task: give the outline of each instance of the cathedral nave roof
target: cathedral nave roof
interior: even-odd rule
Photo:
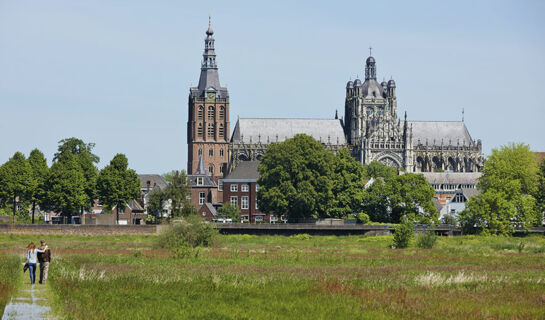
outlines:
[[[413,134],[413,145],[418,145],[419,144],[433,146],[449,145],[453,146],[457,146],[459,141],[459,146],[474,146],[474,143],[470,135],[464,122],[460,121],[408,121],[409,127],[412,126]]]

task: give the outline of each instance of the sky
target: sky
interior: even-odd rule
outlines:
[[[189,87],[198,83],[205,34],[211,14],[221,84],[229,88],[231,131],[238,117],[311,118],[333,118],[336,110],[343,116],[346,81],[364,77],[364,65],[371,46],[377,63],[377,79],[396,80],[399,118],[407,110],[408,120],[461,120],[464,109],[466,124],[473,139],[482,139],[485,157],[493,149],[514,141],[529,144],[532,150],[545,152],[545,5],[544,1],[312,1],[236,1],[50,0],[46,1],[0,0],[0,163],[5,163],[17,150],[28,155],[34,147],[43,151],[50,164],[60,139],[75,137],[96,144],[94,151],[101,159],[97,167],[102,168],[118,153],[126,153],[131,167],[139,173],[160,173],[187,168],[187,143],[186,130]]]

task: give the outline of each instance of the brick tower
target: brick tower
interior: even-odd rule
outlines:
[[[196,173],[199,163],[199,158],[202,157],[206,171],[216,181],[224,176],[226,170],[229,157],[228,153],[230,136],[229,107],[229,96],[227,88],[220,86],[216,56],[214,49],[214,33],[209,22],[209,26],[206,32],[205,45],[198,87],[191,87],[188,102],[187,140],[188,144],[188,174]]]

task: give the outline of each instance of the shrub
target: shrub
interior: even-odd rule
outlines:
[[[310,240],[311,238],[311,236],[310,235],[305,233],[306,234],[301,234],[293,235],[292,238],[298,240]]]
[[[168,249],[174,253],[176,257],[185,257],[192,253],[193,249],[200,246],[207,247],[211,246],[216,242],[218,233],[212,224],[206,222],[199,217],[194,215],[187,217],[179,223],[172,225],[162,234],[158,238],[158,243],[159,247]]]
[[[408,247],[411,240],[414,235],[414,226],[412,222],[407,221],[400,224],[395,228],[394,235],[393,239],[395,248],[406,248]]]
[[[458,221],[456,217],[450,214],[447,214],[443,216],[442,221],[444,224],[456,226],[458,225]]]
[[[418,235],[417,240],[417,246],[420,248],[426,249],[430,249],[434,247],[437,241],[437,236],[434,231],[433,226],[430,226],[426,231],[425,233]]]
[[[370,216],[363,212],[361,212],[357,214],[357,218],[362,224],[366,224],[370,222]]]

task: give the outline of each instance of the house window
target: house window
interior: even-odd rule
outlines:
[[[238,185],[236,184],[231,184],[230,189],[231,192],[237,192],[238,190]]]
[[[224,150],[222,149],[220,149],[220,157],[223,157],[224,155]]]
[[[244,196],[242,197],[241,198],[241,209],[248,209],[249,207],[249,205],[248,196]]]
[[[200,185],[204,185],[204,178],[202,177],[197,177],[197,185],[202,186]]]
[[[255,216],[255,221],[263,221],[263,216]]]
[[[255,189],[255,190],[257,193],[259,189],[259,185],[256,184]]]
[[[223,137],[224,135],[224,128],[223,124],[220,123],[219,127],[219,131],[218,133],[220,137]]]
[[[213,106],[209,106],[208,109],[208,119],[210,120],[214,120],[214,108]]]
[[[249,190],[249,186],[247,184],[243,184],[242,186],[241,184],[241,191],[244,192],[248,192]]]
[[[201,120],[203,119],[204,108],[201,105],[198,109],[198,119]]]
[[[200,123],[198,124],[197,135],[200,137],[202,137],[203,133],[203,127],[202,123]]]
[[[219,119],[222,120],[224,119],[225,115],[225,108],[222,106],[220,106],[219,113]]]
[[[205,200],[205,192],[200,192],[199,195],[199,203],[200,205],[204,204]]]
[[[218,183],[218,191],[223,191],[223,180],[219,180]],[[222,169],[220,166],[220,172],[222,171],[221,168]]]
[[[243,221],[248,221],[249,220],[249,216],[247,215],[242,215],[241,217]]]
[[[220,173],[223,173],[223,166],[220,166],[220,170],[219,168]]]
[[[236,208],[238,205],[238,197],[236,196],[231,196],[230,199],[230,203],[234,205]]]
[[[211,167],[210,165],[208,169],[210,174],[213,174],[213,167],[211,164]]]
[[[208,136],[214,136],[214,125],[213,123],[209,123],[207,127]]]
[[[214,154],[213,149],[210,149],[209,152],[209,157],[213,157]]]

